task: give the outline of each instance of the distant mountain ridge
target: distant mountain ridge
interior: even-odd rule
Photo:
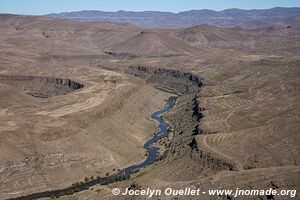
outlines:
[[[279,7],[274,8],[257,10],[259,9],[248,10],[236,9],[237,8],[222,10],[224,11],[216,11],[204,9],[202,10],[193,10],[176,13],[169,12],[151,11],[138,12],[128,11],[107,12],[94,10],[89,10],[69,12],[47,14],[48,17],[71,19],[81,21],[106,21],[124,23],[129,23],[146,28],[181,28],[205,24],[227,27],[239,26],[243,27],[252,28],[263,27],[273,25],[287,25],[289,20],[300,15],[300,7],[291,7],[289,8]]]

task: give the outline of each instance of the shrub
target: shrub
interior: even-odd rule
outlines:
[[[130,175],[125,175],[125,180],[129,179],[130,177]]]
[[[243,93],[246,92],[244,89],[237,89],[233,91],[233,94]]]
[[[114,179],[111,179],[107,182],[110,183],[114,183]]]
[[[73,194],[75,192],[73,191],[75,190],[71,189],[67,191],[66,194],[69,195]]]
[[[118,176],[117,179],[117,181],[122,181],[122,176]]]
[[[139,169],[135,169],[135,171],[134,169],[132,173],[137,173],[141,170]]]
[[[102,185],[107,185],[109,183],[106,181],[102,183],[100,184]]]

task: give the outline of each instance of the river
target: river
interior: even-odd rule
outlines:
[[[98,179],[92,180],[81,184],[60,189],[41,192],[15,198],[11,198],[11,200],[15,199],[16,200],[31,200],[33,199],[60,196],[71,194],[81,191],[86,190],[95,185],[100,184],[111,182],[113,180],[130,175],[135,172],[135,171],[148,166],[155,162],[159,155],[159,148],[152,146],[162,138],[168,136],[168,129],[169,125],[166,123],[162,117],[162,114],[167,112],[173,108],[175,104],[176,100],[176,96],[171,96],[167,101],[164,107],[160,110],[152,113],[151,117],[158,123],[159,131],[152,137],[147,141],[145,142],[144,147],[147,152],[147,157],[142,163],[132,165],[113,174],[109,176]]]

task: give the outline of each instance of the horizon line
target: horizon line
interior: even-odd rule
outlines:
[[[228,10],[241,10],[245,11],[260,10],[267,10],[279,8],[300,8],[300,6],[293,6],[289,7],[281,6],[275,6],[277,7],[261,8],[256,8],[246,9],[234,7],[220,10],[207,9],[205,8],[201,9],[197,9],[185,10],[177,12],[168,11],[158,10],[140,10],[142,11],[136,10],[117,10],[113,11],[103,10],[85,9],[81,10],[74,10],[66,11],[52,12],[44,14],[33,14],[15,13],[10,13],[0,12],[0,14],[7,14],[18,15],[37,16],[41,16],[53,14],[58,14],[76,12],[91,11],[108,12],[112,13],[123,12],[133,12],[137,13],[148,12],[155,12],[168,13],[177,14],[185,12],[196,11],[202,11],[204,10],[216,12],[222,12]]]

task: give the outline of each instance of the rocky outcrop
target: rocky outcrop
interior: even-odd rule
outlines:
[[[197,93],[202,85],[201,79],[197,76],[189,72],[183,72],[178,70],[159,68],[150,68],[146,66],[140,65],[132,65],[125,71],[128,73],[133,75],[147,80],[147,82],[153,84],[156,88],[179,95]]]
[[[19,75],[0,75],[0,82],[1,84],[5,84],[16,87],[16,88],[24,91],[28,94],[32,96],[40,98],[44,98],[65,94],[72,91],[80,89],[84,87],[84,85],[78,82],[73,81],[69,79],[51,77],[43,76],[39,76]]]
[[[116,59],[132,59],[137,57],[138,56],[132,53],[120,52],[114,52],[108,51],[103,53],[106,53],[104,54],[111,56]]]

